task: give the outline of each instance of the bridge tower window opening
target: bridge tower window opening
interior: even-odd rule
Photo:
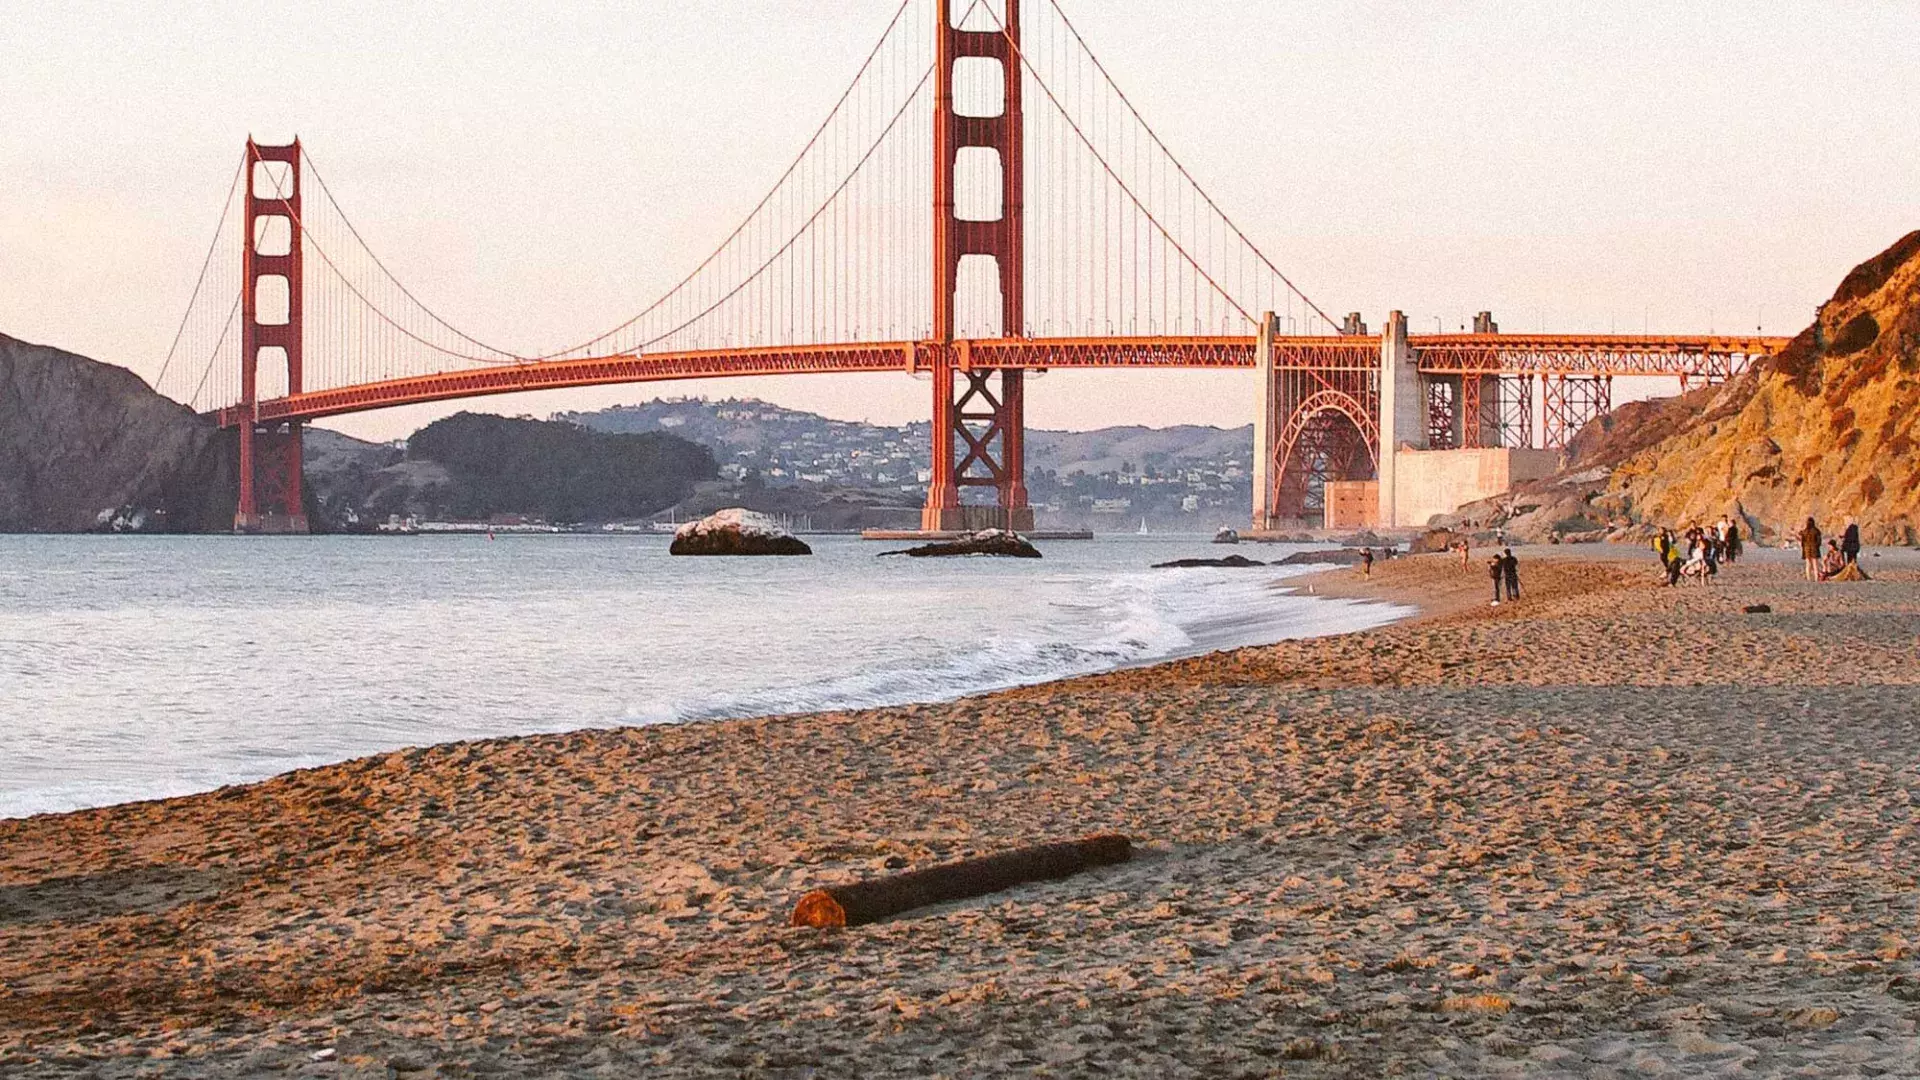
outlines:
[[[284,215],[262,216],[255,221],[254,250],[257,255],[276,257],[288,255],[291,251],[293,232],[293,222]]]
[[[953,71],[954,115],[964,119],[990,119],[1004,116],[1006,108],[1005,67],[998,59],[982,56],[963,56],[956,59]]]
[[[994,258],[982,255],[967,255],[961,259],[956,276],[954,301],[956,333],[961,338],[992,339],[1004,336],[1006,329],[1002,321],[1005,314],[1004,298],[1001,291],[1001,272]]]
[[[287,276],[276,274],[266,274],[255,278],[253,302],[256,322],[262,326],[284,326],[291,320],[291,290]],[[284,360],[284,348],[281,353]]]
[[[1004,218],[1005,198],[1002,158],[995,149],[984,147],[961,147],[955,159],[955,218],[964,222],[998,222]]]

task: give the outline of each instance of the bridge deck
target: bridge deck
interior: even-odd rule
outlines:
[[[704,378],[920,371],[931,368],[942,345],[926,341],[883,342],[764,347],[596,357],[471,368],[305,392],[259,402],[251,417],[257,422],[304,420],[405,405],[527,391]],[[1485,374],[1703,376],[1727,375],[1752,358],[1777,353],[1790,339],[1754,336],[1439,334],[1408,337],[1422,371],[1435,374]],[[953,343],[955,362],[962,368],[1073,369],[1077,368],[1226,369],[1255,367],[1256,338],[1249,336],[1127,337],[966,340]],[[1281,367],[1368,367],[1378,363],[1380,339],[1378,335],[1278,337],[1275,362]],[[222,426],[238,426],[250,411],[236,405],[216,413]]]

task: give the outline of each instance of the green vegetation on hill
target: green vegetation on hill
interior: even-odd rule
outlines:
[[[697,482],[712,479],[718,472],[710,450],[676,436],[657,432],[633,435],[600,433],[569,423],[462,413],[432,423],[414,434],[408,444],[408,459],[438,463],[454,481],[443,490],[445,514],[456,518],[483,519],[499,514],[521,514],[557,522],[600,521],[639,518],[666,508],[688,496]]]

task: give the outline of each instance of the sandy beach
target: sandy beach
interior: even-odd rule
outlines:
[[[1714,588],[1658,589],[1650,559],[1525,550],[1525,599],[1490,609],[1484,570],[1441,554],[1328,573],[1306,583],[1319,592],[1417,603],[1425,616],[1377,631],[1253,648],[934,705],[489,741],[398,752],[194,797],[0,823],[0,1076],[701,1076],[838,1077],[1910,1076],[1920,1074],[1920,821],[1920,567],[1889,557],[1872,583],[1806,585],[1783,559],[1734,566]],[[788,928],[785,917],[806,889],[1028,843],[1107,831],[1129,834],[1141,854],[1131,863],[839,932]]]

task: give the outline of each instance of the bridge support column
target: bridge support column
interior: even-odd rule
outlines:
[[[1426,446],[1431,449],[1455,449],[1462,446],[1464,434],[1464,409],[1462,401],[1465,378],[1458,375],[1432,375],[1421,377],[1427,405],[1426,428]]]
[[[1407,322],[1403,312],[1392,311],[1382,328],[1379,394],[1379,491],[1378,520],[1382,527],[1397,527],[1403,524],[1398,515],[1396,452],[1404,446],[1415,450],[1426,446],[1426,403],[1414,353],[1408,341]]]
[[[1277,438],[1283,419],[1278,415],[1279,397],[1275,368],[1274,343],[1276,315],[1272,312],[1263,312],[1256,340],[1256,368],[1261,388],[1261,404],[1255,420],[1252,462],[1252,528],[1258,532],[1275,528],[1275,512],[1278,506],[1278,487],[1282,465],[1278,460]]]
[[[1546,449],[1563,450],[1586,424],[1611,410],[1611,375],[1583,376],[1565,374],[1546,378],[1543,382],[1544,440]]]
[[[933,336],[943,347],[934,351],[933,460],[922,528],[943,531],[997,527],[1029,531],[1034,523],[1024,478],[1024,369],[973,369],[966,340],[956,340],[956,294],[960,260],[968,255],[991,257],[997,265],[1001,297],[1000,337],[1024,337],[1024,201],[1022,63],[1015,50],[1020,42],[1019,2],[1005,4],[1005,33],[954,27],[951,0],[936,3],[933,219]],[[994,220],[960,219],[955,203],[957,154],[967,148],[989,149],[999,156],[1002,182],[1001,216]],[[955,111],[953,85],[956,62],[963,58],[987,58],[1000,64],[1004,104],[998,116],[961,116]],[[992,487],[996,495],[992,505],[969,505],[959,496],[969,487]]]
[[[1460,375],[1460,445],[1469,448],[1497,448],[1503,445],[1501,431],[1501,381],[1498,375],[1478,374]]]
[[[1034,520],[1024,479],[1024,371],[1020,369],[973,369],[964,362],[969,343],[961,341],[951,350],[959,359],[934,369],[933,463],[921,528],[930,531],[976,531],[987,527],[1031,531]],[[996,496],[992,504],[968,504],[959,497],[966,488],[994,488]]]
[[[297,139],[288,146],[262,146],[249,139],[246,157],[247,186],[242,278],[241,409],[245,417],[238,428],[238,498],[233,529],[238,532],[307,533],[309,525],[304,511],[302,425],[297,421],[262,427],[256,419],[261,359],[285,365],[285,394],[296,394],[302,390],[303,294],[301,207],[302,183],[300,146]],[[284,319],[274,310],[265,322],[259,305],[265,292],[278,308],[278,297],[285,298]]]

